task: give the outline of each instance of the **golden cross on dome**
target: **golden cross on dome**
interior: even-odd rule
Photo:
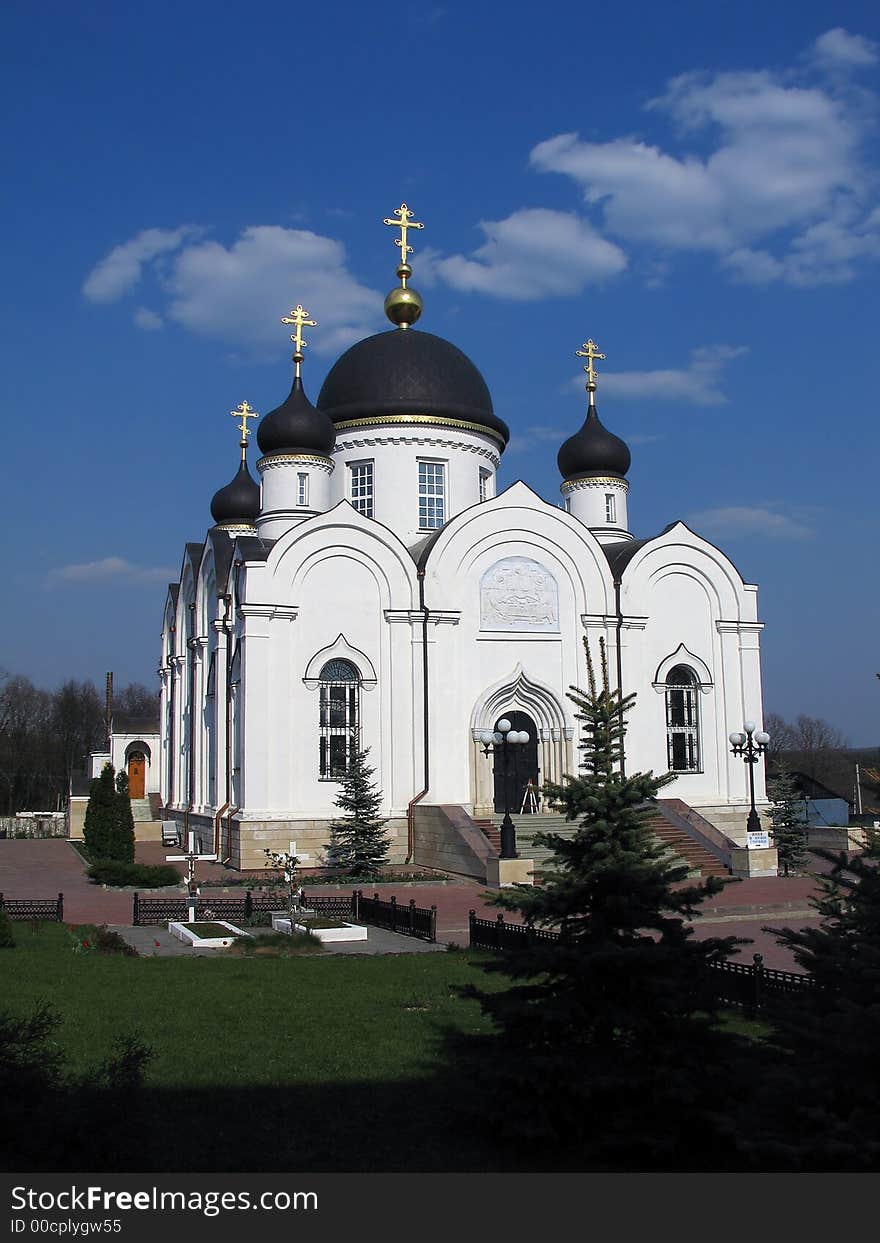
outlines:
[[[398,219],[385,218],[383,224],[400,229],[401,237],[395,240],[395,244],[401,249],[401,266],[408,266],[407,255],[413,253],[413,248],[407,242],[407,230],[412,229],[420,230],[425,227],[423,223],[412,220],[413,214],[404,201],[399,208],[394,210],[394,215]],[[406,278],[409,272],[401,276],[402,283],[405,287]]]
[[[584,357],[588,359],[588,363],[583,369],[588,375],[587,390],[590,394],[590,404],[593,404],[593,397],[596,387],[596,380],[598,373],[594,365],[595,360],[604,360],[606,355],[599,351],[598,347],[592,339],[588,339],[576,353],[577,357]]]
[[[246,400],[240,403],[239,407],[230,412],[232,416],[240,419],[239,428],[241,435],[240,446],[242,450],[242,458],[244,461],[247,445],[247,438],[252,433],[252,429],[247,426],[247,420],[261,417],[254,410]]]
[[[308,318],[309,313],[299,304],[291,311],[288,316],[282,317],[281,322],[286,325],[296,325],[296,332],[290,336],[295,346],[294,360],[297,365],[297,374],[299,374],[299,365],[302,360],[302,352],[308,343],[302,338],[302,327],[307,326],[317,326],[317,321]]]

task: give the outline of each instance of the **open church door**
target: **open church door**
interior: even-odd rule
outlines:
[[[527,783],[530,778],[536,791],[540,788],[540,771],[538,767],[538,730],[530,715],[520,711],[511,711],[502,714],[497,720],[505,719],[510,720],[512,730],[528,732],[530,742],[524,746],[513,746],[509,747],[508,770],[505,778],[503,760],[500,749],[495,754],[494,783],[494,808],[497,813],[503,814],[505,809],[505,779],[507,786],[507,800],[511,814],[519,814],[523,803]],[[498,725],[496,721],[494,727],[497,732]],[[530,811],[526,804],[525,812]]]

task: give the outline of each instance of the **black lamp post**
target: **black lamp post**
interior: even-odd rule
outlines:
[[[500,720],[496,731],[482,731],[478,736],[478,741],[482,742],[484,756],[494,755],[501,758],[504,794],[504,818],[501,825],[501,847],[500,858],[505,859],[517,858],[515,825],[510,817],[509,808],[508,780],[510,757],[516,747],[527,745],[531,738],[527,732],[513,730],[510,721],[505,718]]]
[[[747,825],[748,832],[761,831],[760,820],[755,807],[754,767],[760,757],[765,751],[770,740],[769,735],[762,731],[757,731],[754,723],[748,720],[744,725],[745,732],[734,732],[729,735],[729,740],[732,745],[732,753],[742,757],[748,768],[750,796],[750,809]]]

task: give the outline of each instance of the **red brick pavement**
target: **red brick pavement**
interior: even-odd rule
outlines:
[[[132,891],[106,889],[88,882],[82,862],[68,841],[57,839],[37,840],[0,840],[0,890],[10,897],[52,898],[63,891],[66,921],[127,924],[131,923]],[[808,903],[816,884],[810,877],[788,878],[750,878],[729,885],[704,905],[701,917],[695,923],[695,934],[700,938],[731,935],[753,938],[755,944],[743,946],[738,957],[749,962],[754,951],[763,953],[766,966],[797,970],[789,952],[776,944],[772,935],[762,932],[762,925],[803,927],[817,922]],[[402,903],[414,898],[418,906],[436,905],[438,940],[466,945],[468,940],[468,911],[473,908],[480,917],[494,919],[498,912],[491,902],[491,893],[478,884],[461,881],[438,885],[394,883],[363,887],[369,892],[379,892],[384,899],[393,895]],[[141,843],[137,849],[138,861],[152,864],[164,862],[169,851],[159,843]],[[230,879],[230,872],[217,864],[202,863],[197,868],[198,880]],[[306,895],[351,891],[350,887],[310,886],[305,882]],[[241,887],[229,887],[229,893],[241,893]],[[182,874],[184,864],[175,864]]]

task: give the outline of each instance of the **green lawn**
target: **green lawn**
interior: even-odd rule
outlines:
[[[479,1006],[454,996],[455,985],[487,981],[468,953],[344,957],[331,955],[278,958],[129,958],[72,952],[70,935],[63,926],[46,924],[35,934],[19,923],[16,949],[0,951],[0,989],[4,1008],[22,1014],[44,999],[64,1017],[58,1036],[74,1070],[83,1071],[111,1053],[115,1034],[134,1031],[156,1051],[147,1071],[147,1089],[106,1156],[84,1153],[85,1169],[400,1169],[502,1168],[487,1139],[468,1138],[469,1123],[455,1115],[442,1053],[443,1029],[485,1030]],[[190,1156],[183,1157],[176,1135],[197,1136]]]

